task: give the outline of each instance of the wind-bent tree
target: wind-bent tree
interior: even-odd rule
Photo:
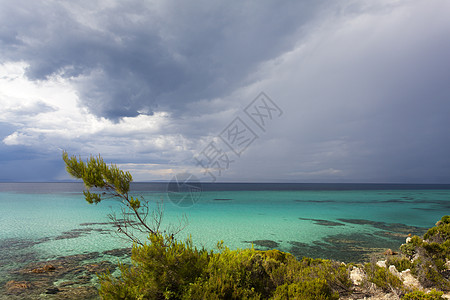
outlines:
[[[122,203],[121,212],[121,218],[118,218],[114,212],[108,215],[113,225],[117,228],[117,232],[124,235],[126,239],[130,239],[137,244],[144,245],[144,243],[136,236],[136,232],[153,235],[164,234],[174,235],[184,228],[183,224],[186,224],[186,218],[182,218],[178,227],[169,227],[167,231],[160,232],[163,215],[163,207],[161,202],[156,202],[154,209],[150,209],[149,202],[142,197],[134,197],[130,195],[130,183],[133,181],[131,173],[122,171],[114,164],[107,165],[99,154],[97,157],[92,156],[85,162],[75,156],[70,157],[66,151],[63,151],[63,159],[66,165],[66,169],[69,174],[75,178],[83,180],[86,190],[83,191],[86,201],[90,204],[97,204],[106,199],[113,199],[118,200]]]

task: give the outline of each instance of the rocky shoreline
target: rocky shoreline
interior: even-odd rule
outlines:
[[[11,276],[17,279],[6,282],[0,290],[0,299],[99,299],[97,274],[107,272],[113,273],[117,268],[117,264],[109,260],[101,260],[107,256],[122,259],[129,257],[131,253],[131,248],[122,248],[98,253],[98,252],[68,256],[48,261],[31,263],[22,268],[10,272]],[[346,297],[340,297],[346,300],[366,299],[381,300],[400,299],[395,291],[385,292],[374,284],[369,284],[365,281],[367,274],[360,265],[349,265],[349,275],[353,285],[351,289],[352,293]],[[432,289],[424,288],[417,279],[411,273],[410,269],[399,272],[394,265],[387,265],[387,259],[375,262],[380,267],[387,268],[391,274],[398,277],[406,287],[416,290],[429,291]],[[383,256],[388,258],[399,254],[389,249],[382,253],[378,253],[378,257]],[[450,292],[443,296],[450,300]],[[447,263],[450,270],[450,262]]]
[[[342,295],[340,299],[350,300],[361,299],[401,299],[400,293],[401,289],[381,287],[374,283],[373,276],[367,266],[371,265],[372,270],[384,271],[384,276],[389,276],[397,281],[408,290],[427,292],[433,291],[434,286],[426,285],[409,269],[397,269],[395,262],[401,259],[410,265],[426,252],[417,249],[434,241],[442,243],[442,238],[434,232],[429,241],[422,240],[416,236],[411,238],[407,232],[419,233],[424,231],[423,228],[411,227],[400,224],[389,224],[364,220],[354,220],[340,219],[341,223],[363,223],[377,228],[381,231],[371,236],[336,235],[331,236],[323,242],[310,245],[292,242],[291,253],[298,258],[300,254],[307,256],[314,251],[316,255],[327,253],[348,253],[342,257],[354,259],[351,264],[340,263],[346,266],[351,285]],[[116,271],[118,267],[117,261],[128,262],[131,256],[131,248],[122,248],[101,252],[96,252],[66,256],[46,261],[29,263],[24,266],[8,270],[9,278],[0,283],[0,299],[100,299],[98,292],[99,284],[97,274]],[[399,252],[384,248],[377,248],[373,241],[378,236],[400,239],[410,246],[411,256],[407,258]],[[279,247],[279,242],[270,240],[243,241],[249,243],[263,251]],[[331,223],[326,220],[304,219],[315,222],[323,226],[344,226],[337,222]],[[444,259],[446,271],[442,273],[446,281],[450,280],[450,261]],[[25,249],[29,246],[25,241],[8,244],[15,249]],[[25,263],[29,256],[15,259]],[[446,299],[450,299],[450,291],[442,296]],[[444,224],[441,220],[436,225],[441,227],[449,222]],[[366,258],[365,262],[360,260]]]
[[[105,251],[101,253],[97,252],[67,256],[47,261],[31,263],[22,268],[10,271],[9,273],[12,279],[5,283],[0,289],[0,299],[99,299],[98,290],[97,274],[104,273],[108,271],[112,273],[117,269],[117,261],[131,257],[131,248],[122,248],[113,250]],[[104,259],[109,257],[109,261]]]

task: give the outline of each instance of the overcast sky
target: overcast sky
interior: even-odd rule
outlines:
[[[203,181],[284,182],[450,183],[450,0],[364,1],[220,1],[70,1],[0,0],[0,181],[51,181],[68,179],[61,157],[62,149],[83,158],[98,154],[133,174],[135,181],[169,180],[176,173],[191,172]]]

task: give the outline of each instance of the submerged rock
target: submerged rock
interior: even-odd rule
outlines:
[[[36,268],[31,270],[30,272],[35,273],[42,273],[55,271],[56,268],[52,265],[51,264],[47,264],[42,267]]]
[[[48,294],[56,294],[61,291],[59,288],[55,287],[53,288],[48,288],[45,293]]]
[[[9,281],[5,284],[6,294],[13,295],[18,295],[32,288],[32,284],[30,282],[24,281],[18,281],[12,280],[10,281]]]
[[[91,286],[77,286],[79,287],[74,287],[62,289],[58,292],[58,298],[55,299],[82,299],[86,300],[95,299],[100,299],[99,294],[98,296],[98,291],[95,287]]]
[[[315,223],[313,224],[324,226],[345,226],[345,224],[333,221],[327,220],[317,219],[299,218],[301,220],[307,220],[312,221]]]
[[[97,288],[92,282],[97,278],[97,274],[104,273],[108,271],[112,272],[117,268],[117,264],[109,261],[102,261],[92,262],[93,259],[98,259],[102,256],[97,252],[81,254],[57,258],[51,261],[32,263],[22,268],[8,272],[15,280],[8,281],[3,287],[3,291],[0,291],[0,298],[2,292],[7,295],[16,296],[22,299],[41,299],[44,294],[46,299],[99,299]],[[126,251],[120,250],[120,253],[125,254]]]
[[[279,243],[272,240],[256,240],[252,241],[244,241],[244,243],[251,243],[257,246],[268,248],[275,248],[279,246]]]
[[[132,251],[131,248],[118,248],[120,249],[116,249],[104,251],[103,250],[102,254],[109,255],[117,257],[127,256],[131,256]]]

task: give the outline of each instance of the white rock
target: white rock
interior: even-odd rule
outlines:
[[[450,260],[446,259],[445,267],[448,269],[450,269]]]
[[[365,274],[363,270],[362,269],[357,267],[353,267],[351,271],[350,272],[350,278],[352,281],[354,285],[360,285],[364,279],[365,278]]]
[[[378,261],[376,264],[377,266],[385,268],[387,267],[386,264],[386,260],[382,261]]]
[[[390,265],[389,268],[390,273],[400,278],[401,276],[401,274],[399,273],[394,265]]]
[[[410,269],[406,269],[400,273],[400,277],[402,280],[405,286],[409,287],[413,289],[423,289],[420,283],[411,273]]]
[[[406,239],[406,243],[409,243],[411,241],[411,237],[407,237]]]

